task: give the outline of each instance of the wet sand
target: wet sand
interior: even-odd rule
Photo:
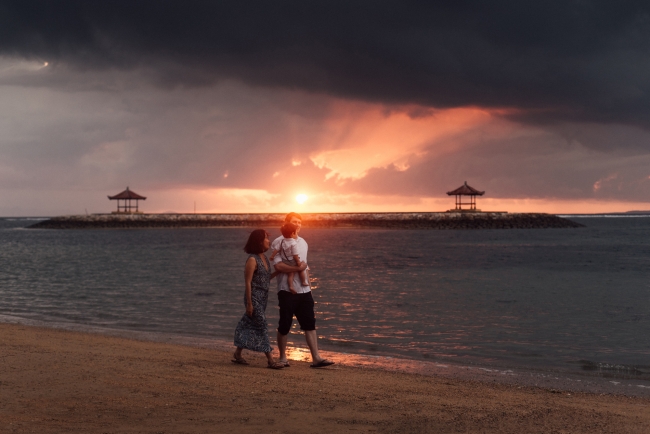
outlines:
[[[0,432],[15,433],[31,432],[44,433],[78,432],[89,433],[185,433],[250,432],[279,433],[328,432],[544,433],[650,433],[650,400],[644,398],[559,391],[520,385],[502,384],[436,376],[425,376],[342,366],[319,370],[311,369],[305,362],[293,362],[291,367],[280,371],[266,370],[264,356],[247,354],[251,366],[238,366],[230,362],[230,354],[222,351],[12,324],[0,324]]]

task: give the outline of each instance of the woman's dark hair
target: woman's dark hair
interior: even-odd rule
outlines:
[[[260,254],[265,251],[263,243],[265,239],[269,234],[263,229],[256,229],[250,233],[248,240],[244,248],[244,251],[249,254]]]

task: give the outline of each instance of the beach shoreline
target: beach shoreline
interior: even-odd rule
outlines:
[[[648,432],[650,425],[650,402],[648,398],[564,391],[540,387],[456,378],[442,375],[423,375],[344,365],[325,370],[309,369],[308,363],[294,360],[291,367],[278,372],[265,369],[264,356],[247,353],[252,366],[244,367],[230,364],[230,351],[129,339],[104,335],[5,323],[0,325],[1,384],[2,402],[0,417],[11,432],[177,432],[209,432],[231,430],[243,432],[297,432],[310,427],[319,427],[319,431],[392,432],[546,432],[566,430],[572,432]]]
[[[650,399],[650,383],[645,379],[634,376],[620,377],[607,372],[594,373],[585,371],[581,373],[549,367],[543,368],[528,366],[507,366],[482,363],[464,363],[449,359],[424,360],[386,354],[369,354],[361,352],[345,352],[323,348],[321,342],[321,352],[325,358],[336,360],[339,365],[355,368],[372,369],[394,373],[411,374],[441,377],[518,386],[536,387],[565,392],[576,392],[630,396]],[[132,330],[69,322],[58,323],[0,314],[0,324],[11,324],[39,328],[74,332],[146,342],[169,344],[179,346],[206,349],[229,353],[234,349],[232,341],[215,337],[158,332]],[[310,354],[302,339],[298,339],[295,346],[290,342],[287,350],[288,358],[293,361],[309,362]],[[272,346],[277,354],[277,349],[272,341]]]

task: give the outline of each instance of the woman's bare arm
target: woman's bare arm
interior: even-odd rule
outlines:
[[[251,318],[253,314],[252,295],[252,287],[251,285],[254,272],[257,266],[256,260],[251,256],[247,261],[245,265],[245,288],[246,310],[246,314]]]

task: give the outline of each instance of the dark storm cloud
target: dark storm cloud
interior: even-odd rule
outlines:
[[[19,0],[0,3],[0,53],[69,65],[85,71],[110,68],[148,70],[159,86],[199,86],[232,77],[253,85],[285,87],[386,103],[412,103],[436,107],[473,105],[522,109],[511,115],[529,122],[551,122],[559,120],[614,122],[650,127],[650,8],[646,2],[566,1],[527,2],[479,1],[430,2],[324,1],[276,2],[206,1],[31,1]]]

